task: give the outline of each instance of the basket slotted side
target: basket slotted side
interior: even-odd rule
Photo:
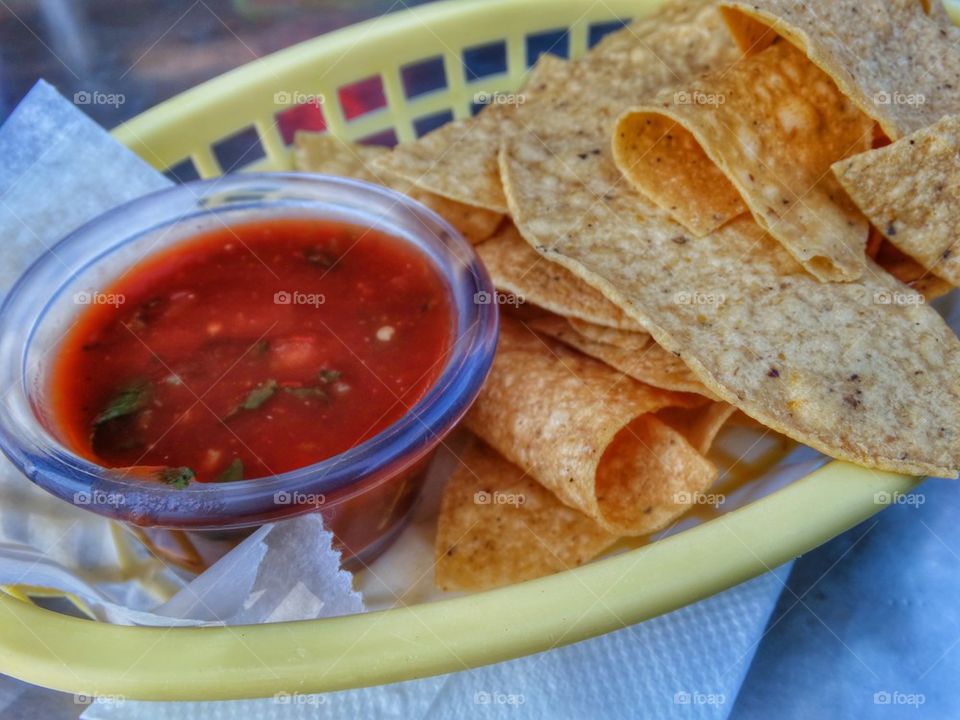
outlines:
[[[315,39],[255,61],[171,99],[116,128],[113,135],[157,169],[168,172],[173,179],[208,178],[239,169],[290,170],[289,141],[300,117],[312,120],[307,126],[316,130],[318,118],[327,131],[348,141],[408,142],[445,119],[469,117],[477,93],[516,90],[538,53],[548,51],[563,57],[579,57],[605,33],[655,9],[662,0],[551,1],[451,0],[380,17]],[[343,101],[359,92],[383,98],[384,107],[355,116]],[[425,74],[433,89],[417,93]],[[494,69],[492,74],[476,77],[483,67]]]

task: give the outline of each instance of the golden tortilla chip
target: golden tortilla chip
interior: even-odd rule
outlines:
[[[642,350],[647,348],[652,339],[649,334],[641,330],[625,330],[599,325],[570,316],[566,316],[565,320],[576,333],[588,340],[629,350],[629,349]]]
[[[645,337],[645,344],[641,347],[626,348],[593,340],[579,333],[566,319],[559,317],[547,317],[531,321],[528,325],[538,332],[554,338],[584,353],[641,382],[657,387],[674,391],[696,393],[710,398],[714,397],[679,358],[659,346],[648,333],[633,333]]]
[[[425,205],[445,219],[471,243],[476,244],[490,237],[496,230],[502,219],[502,215],[485,209],[464,204],[420,189],[404,179],[373,168],[374,160],[390,152],[386,148],[345,143],[333,135],[298,131],[294,140],[294,166],[298,171],[319,173],[363,180],[383,185],[403,193]]]
[[[501,223],[503,218],[501,214],[446,198],[397,181],[390,183],[390,187],[399,191],[428,207],[447,221],[470,243],[474,245],[481,243],[493,235]]]
[[[927,301],[931,301],[948,293],[953,289],[952,285],[924,268],[921,264],[898,249],[883,236],[875,227],[871,227],[871,240],[868,244],[868,256],[872,257],[878,265],[901,282],[920,293],[925,297]],[[870,247],[875,241],[875,249],[871,251]]]
[[[584,514],[561,503],[556,496],[482,442],[475,440],[462,455],[460,464],[445,487],[439,516],[435,546],[435,583],[441,590],[477,591],[536,578],[582,565],[612,546],[617,539]]]
[[[586,279],[644,326],[662,347],[679,355],[709,390],[767,426],[834,457],[883,470],[956,477],[960,466],[960,379],[953,368],[960,342],[932,308],[869,260],[859,282],[822,283],[811,276],[747,215],[694,242],[674,242],[685,230],[631,187],[626,186],[606,151],[614,121],[631,100],[695,77],[712,63],[725,63],[728,56],[716,36],[724,33],[714,8],[692,5],[685,21],[637,38],[632,70],[619,79],[605,77],[605,57],[593,53],[572,65],[569,75],[524,109],[535,118],[526,129],[501,141],[501,173],[514,222],[532,247]]]
[[[521,237],[512,223],[504,223],[494,236],[477,247],[477,252],[490,274],[496,288],[513,296],[518,304],[530,303],[561,315],[580,318],[596,324],[616,328],[637,329],[638,325],[619,308],[608,300],[599,292],[565,268],[541,256]]]
[[[678,124],[683,113],[671,114],[668,103],[660,103],[647,109],[633,108],[620,119],[614,134],[614,159],[624,175],[652,200],[669,212],[696,236],[707,234],[748,210],[740,193],[727,177],[720,165],[710,161],[703,147],[689,130]],[[736,142],[729,152],[742,155]],[[681,234],[676,242],[686,242],[690,239]]]
[[[894,140],[932,124],[945,115],[960,112],[960,55],[957,51],[960,31],[949,23],[943,10],[925,15],[923,3],[916,0],[834,0],[815,2],[808,0],[721,0],[720,4],[739,46],[747,53],[761,52],[779,35],[803,50],[814,63],[833,78],[840,90],[867,115],[879,122],[886,135]]]
[[[567,63],[553,55],[544,54],[531,70],[526,87],[509,102],[489,104],[476,116],[450,122],[411,143],[402,143],[377,161],[377,169],[403,177],[417,186],[441,196],[499,213],[506,213],[506,203],[500,181],[496,155],[500,134],[509,131],[515,110],[537,92],[538,86],[545,78],[559,76]]]
[[[663,528],[686,512],[696,497],[704,493],[716,479],[719,473],[679,432],[653,414],[639,416],[613,438],[603,454],[603,461],[596,467],[595,484],[596,501],[603,514],[597,519],[604,528],[633,529],[623,535],[647,534]]]
[[[869,149],[875,124],[841,94],[831,79],[788,42],[780,42],[726,70],[662,91],[653,101],[627,111],[618,121],[614,136],[614,158],[622,172],[643,192],[696,235],[710,233],[749,208],[756,220],[813,274],[822,280],[851,280],[862,275],[868,223],[829,171],[833,162]]]
[[[709,486],[717,476],[717,468],[698,453],[681,434],[651,415],[666,407],[702,408],[704,400],[699,396],[662,390],[635,381],[603,364],[547,339],[509,319],[504,319],[497,353],[490,376],[465,421],[468,428],[512,462],[524,469],[565,503],[594,519],[607,531],[621,535],[638,535],[656,531],[688,509],[679,493],[697,494]]]
[[[378,167],[401,176],[421,187],[442,196],[500,213],[507,213],[501,186],[487,155],[475,152],[474,147],[494,145],[500,132],[501,107],[490,106],[476,116],[452,121],[425,135],[414,142],[401,144],[377,163]]]
[[[926,269],[956,286],[960,284],[960,247],[957,243],[960,226],[960,115],[946,116],[930,127],[907,136],[892,144],[837,163],[833,169],[839,180],[874,225],[892,244],[917,261]]]
[[[295,134],[292,148],[294,169],[300,172],[309,172],[358,179],[386,186],[389,181],[385,174],[376,173],[370,168],[373,160],[387,152],[386,148],[380,146],[362,145],[346,142],[331,134],[298,130]]]
[[[704,455],[708,453],[720,431],[737,410],[733,406],[723,402],[713,402],[701,408],[666,408],[657,413],[658,418],[684,436],[689,443],[699,452]]]

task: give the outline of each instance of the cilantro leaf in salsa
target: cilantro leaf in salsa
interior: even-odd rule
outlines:
[[[245,410],[255,410],[259,408],[271,398],[276,392],[278,388],[278,384],[275,379],[271,378],[251,389],[242,401],[227,413],[225,419],[231,418]]]
[[[277,387],[277,383],[275,379],[270,379],[262,383],[250,391],[240,406],[241,409],[250,410],[257,409],[275,394]]]
[[[308,263],[325,269],[329,269],[333,267],[339,259],[336,254],[329,250],[316,247],[309,247],[304,252],[304,256]]]
[[[93,422],[95,426],[99,425],[114,419],[135,413],[146,404],[151,390],[150,385],[147,381],[139,380],[120,388],[107,404],[103,411],[97,415]]]
[[[241,481],[244,475],[244,468],[242,460],[239,458],[234,458],[228,466],[214,481],[219,483]]]
[[[277,390],[278,384],[276,380],[271,378],[250,390],[244,399],[227,414],[227,418],[232,417],[244,410],[254,410],[259,408],[273,396]]]
[[[325,400],[329,398],[323,389],[315,387],[293,387],[291,388],[284,388],[284,391],[293,396],[302,399],[309,399],[313,398]]]
[[[141,305],[136,309],[130,318],[122,323],[131,330],[135,331],[142,331],[152,324],[162,313],[163,300],[159,297],[155,297]]]
[[[339,380],[341,376],[341,372],[336,370],[324,368],[326,369],[321,370],[319,374],[319,378],[321,382],[326,384],[333,383]]]
[[[176,488],[181,489],[186,488],[195,477],[194,471],[188,467],[171,467],[160,470],[159,477],[161,481]]]

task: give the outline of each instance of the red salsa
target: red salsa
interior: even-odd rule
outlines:
[[[369,229],[313,220],[285,219],[232,226],[208,233],[142,261],[101,293],[82,296],[87,304],[64,339],[53,364],[52,385],[55,417],[70,447],[95,462],[108,467],[146,466],[178,469],[159,473],[169,483],[231,481],[275,475],[328,458],[367,440],[403,416],[426,393],[442,371],[452,344],[452,305],[445,282],[431,260],[412,244]]]

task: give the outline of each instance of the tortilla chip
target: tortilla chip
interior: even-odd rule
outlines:
[[[702,407],[705,401],[699,396],[668,391],[641,384],[603,364],[537,335],[511,320],[504,319],[496,357],[489,378],[465,421],[466,426],[509,460],[524,469],[565,503],[597,521],[605,530],[622,536],[652,533],[686,510],[687,506],[673,500],[673,490],[696,494],[708,487],[717,476],[717,468],[698,453],[681,434],[650,415],[666,407]],[[623,492],[605,492],[613,483]]]
[[[362,180],[382,185],[403,193],[427,206],[446,220],[470,242],[476,244],[490,237],[496,230],[502,219],[502,215],[491,211],[457,202],[420,189],[403,179],[385,172],[373,169],[374,160],[390,152],[386,148],[345,143],[331,134],[297,131],[294,141],[294,166],[298,171],[319,173]]]
[[[446,198],[400,182],[391,182],[390,186],[428,207],[447,221],[470,243],[474,245],[481,243],[493,235],[501,223],[503,218],[501,214]]]
[[[950,17],[944,4],[950,0],[919,0],[925,13],[936,21],[946,25],[952,25]]]
[[[403,177],[417,186],[441,196],[499,213],[506,213],[506,204],[499,176],[496,154],[500,135],[508,131],[517,105],[513,103],[487,105],[477,116],[450,122],[412,142],[399,145],[377,161],[377,169]],[[564,60],[545,53],[530,71],[528,82],[518,97],[527,102],[537,91],[538,86],[545,78],[560,76],[566,64]]]
[[[644,193],[697,236],[712,232],[749,208],[756,220],[813,274],[822,280],[851,280],[863,273],[868,223],[829,171],[833,162],[871,148],[874,123],[841,94],[831,79],[788,42],[780,42],[726,70],[662,91],[653,101],[627,111],[618,121],[614,136],[614,158],[622,172]]]
[[[708,453],[720,431],[730,419],[737,410],[733,406],[723,402],[714,402],[704,407],[692,409],[688,408],[666,408],[657,413],[658,418],[684,436],[689,443],[699,452],[704,455]]]
[[[584,353],[641,382],[660,388],[681,392],[695,393],[707,397],[714,397],[679,358],[659,346],[648,333],[633,333],[646,337],[644,347],[625,348],[592,340],[576,331],[563,317],[547,317],[532,321],[528,324],[536,331],[558,340]]]
[[[669,103],[661,102],[656,105],[632,109],[620,119],[614,135],[614,159],[624,175],[652,200],[667,210],[696,236],[707,234],[748,210],[739,192],[726,176],[720,165],[710,161],[703,147],[689,130],[678,124],[684,113],[661,112],[663,107],[669,108]],[[740,147],[736,143],[729,149],[732,154],[739,154]],[[685,243],[690,238],[680,235],[676,241]]]
[[[805,52],[814,63],[833,78],[840,90],[867,115],[879,122],[886,135],[894,140],[932,124],[945,115],[960,112],[960,56],[956,49],[960,36],[960,31],[948,22],[943,11],[925,15],[923,4],[917,0],[831,0],[824,2],[789,0],[721,0],[720,4],[739,46],[747,53],[758,53],[772,43],[777,35],[782,36]]]
[[[821,283],[812,277],[747,215],[694,242],[674,242],[685,230],[631,187],[624,186],[619,172],[606,151],[614,122],[628,101],[696,76],[712,63],[727,62],[723,46],[711,38],[723,33],[715,9],[693,7],[686,21],[636,39],[633,68],[618,79],[605,76],[605,57],[593,53],[572,65],[570,75],[524,108],[535,118],[525,130],[503,139],[499,163],[514,223],[533,247],[587,280],[643,325],[663,348],[679,354],[709,390],[767,426],[832,456],[883,470],[957,477],[960,461],[960,380],[952,368],[960,342],[934,310],[871,262],[859,282]],[[899,292],[897,304],[882,301]]]
[[[607,447],[603,455],[603,461],[596,468],[595,484],[596,502],[603,512],[598,521],[606,528],[634,529],[622,534],[646,534],[664,528],[689,509],[690,498],[704,493],[716,479],[719,473],[681,434],[653,414],[639,416],[619,433]]]
[[[421,187],[442,196],[499,213],[506,213],[506,207],[498,177],[486,154],[473,151],[476,146],[490,146],[496,143],[500,130],[501,107],[490,106],[476,116],[452,121],[431,132],[414,142],[401,144],[377,163],[378,167],[401,176]]]
[[[868,255],[873,258],[878,265],[901,282],[920,293],[925,297],[928,302],[944,295],[951,291],[953,287],[949,282],[940,278],[924,268],[921,264],[901,251],[882,235],[875,227],[871,227],[871,240],[868,244]],[[875,249],[870,249],[875,243]]]
[[[495,286],[503,292],[513,295],[517,303],[530,303],[564,316],[576,317],[600,325],[617,328],[637,329],[638,325],[598,291],[566,269],[537,254],[519,234],[512,223],[505,223],[494,236],[477,247],[477,252],[490,274]]]
[[[926,269],[956,286],[960,284],[960,249],[957,232],[960,227],[960,115],[946,116],[930,127],[912,134],[888,146],[867,152],[836,164],[833,170],[841,183],[874,225],[892,244],[917,261]]]
[[[300,172],[309,172],[358,179],[386,186],[389,182],[384,174],[374,172],[371,168],[372,161],[389,150],[380,146],[361,145],[346,142],[330,134],[298,130],[295,134],[292,148],[294,169]]]
[[[649,334],[641,330],[625,330],[607,327],[588,322],[578,318],[567,316],[564,319],[575,332],[587,340],[608,345],[627,350],[642,350],[647,348],[652,339]]]
[[[615,543],[617,537],[601,528],[594,520],[560,502],[556,496],[482,442],[475,440],[462,455],[460,465],[445,486],[439,517],[435,547],[435,581],[440,590],[483,590],[532,579],[579,566],[594,558]]]

